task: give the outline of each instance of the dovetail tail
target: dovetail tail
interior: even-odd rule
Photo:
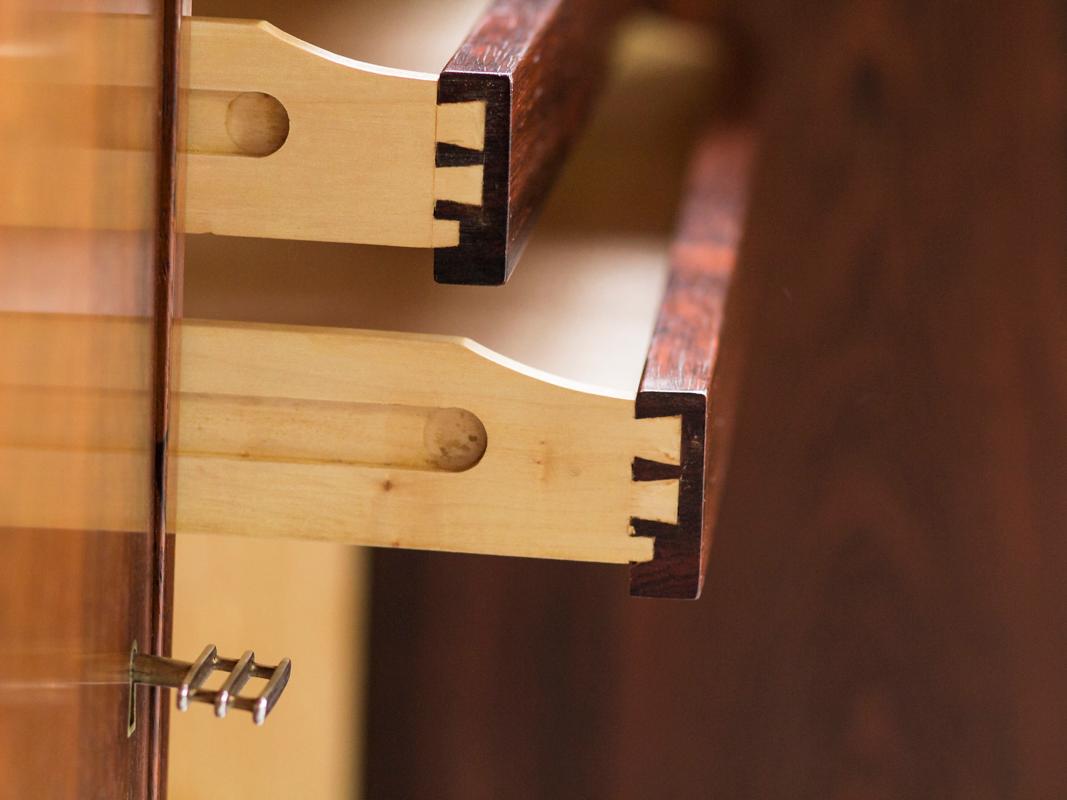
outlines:
[[[632,506],[633,516],[637,518],[676,525],[678,521],[680,482],[676,479],[660,479],[633,483]]]
[[[483,151],[485,143],[486,102],[482,99],[463,102],[440,103],[437,107],[437,121],[436,136],[439,147],[443,145],[469,151]]]
[[[434,192],[436,201],[448,201],[473,206],[478,206],[482,205],[483,187],[483,166],[479,165],[439,167],[435,168]]]

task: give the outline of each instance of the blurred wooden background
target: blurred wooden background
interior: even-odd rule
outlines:
[[[686,605],[632,602],[609,571],[402,553],[376,554],[369,715],[369,797],[529,798],[1042,798],[1067,796],[1067,695],[1062,678],[1067,661],[1067,537],[1067,137],[1067,18],[1061,4],[1042,0],[1007,3],[809,2],[719,2],[724,28],[749,54],[754,119],[762,139],[738,276],[753,290],[744,305],[754,315],[731,463],[704,598]]]

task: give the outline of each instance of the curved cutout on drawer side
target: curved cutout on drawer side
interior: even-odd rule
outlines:
[[[228,142],[227,118],[208,101],[214,96],[268,95],[284,108],[287,127],[284,144],[258,158],[211,148],[189,153],[187,163],[186,231],[242,236],[429,247],[450,234],[433,220],[437,75],[393,69],[345,58],[303,41],[263,21],[196,18],[189,19],[189,142]],[[261,115],[263,124],[277,125],[279,114]]]
[[[631,518],[676,524],[679,492],[678,476],[637,484],[631,478],[632,458],[680,464],[681,418],[635,419],[633,395],[608,392],[551,376],[513,361],[469,341],[451,337],[295,326],[185,321],[183,325],[178,412],[176,532],[315,539],[353,544],[617,563],[643,562],[653,557],[653,541],[632,535]],[[480,461],[463,471],[401,468],[337,457],[350,446],[333,440],[347,435],[343,420],[319,432],[321,408],[329,405],[416,409],[463,408],[483,424],[488,445]],[[201,429],[205,397],[225,405],[264,397],[293,429],[285,436],[299,451],[265,448],[261,458],[233,458],[228,430],[249,417],[238,407],[236,419]],[[261,432],[270,427],[270,420],[254,427]]]
[[[639,458],[633,461],[633,480],[641,482],[677,475],[680,483],[676,524],[636,517],[632,522],[636,536],[654,539],[655,558],[630,567],[630,592],[636,596],[694,599],[701,594],[729,445],[733,381],[719,349],[727,317],[727,304],[747,201],[748,182],[754,146],[753,136],[744,128],[712,130],[698,146],[690,168],[690,177],[671,254],[670,273],[635,406],[639,418],[682,416],[680,467]],[[730,347],[738,347],[737,337],[725,336]]]

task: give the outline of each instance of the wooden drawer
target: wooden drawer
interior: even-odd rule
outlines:
[[[684,93],[652,107],[661,117],[623,138],[624,118],[646,87],[632,77],[616,82],[573,171],[528,252],[529,275],[501,290],[434,286],[418,250],[195,237],[189,242],[188,314],[230,320],[231,324],[186,322],[183,337],[176,530],[180,532],[309,538],[351,543],[633,564],[633,592],[659,596],[697,596],[702,574],[701,543],[708,531],[704,506],[707,400],[739,211],[742,176],[724,173],[717,178],[717,194],[693,202],[722,205],[724,230],[680,232],[665,296],[666,240],[662,238],[688,130]],[[639,162],[654,140],[677,143],[649,160],[665,192],[613,179],[619,164]],[[690,53],[663,66],[691,76],[708,72],[695,42]],[[620,189],[644,206],[644,217],[618,215]],[[434,444],[445,431],[459,432],[458,451],[443,452]],[[574,227],[568,208],[601,208],[599,222],[588,214]],[[345,330],[292,328],[277,323],[344,325]],[[663,81],[699,93],[708,81],[670,81]],[[708,261],[700,237],[717,237]],[[473,337],[478,344],[439,335]]]
[[[708,400],[743,199],[747,152],[739,137],[725,137],[707,162],[700,159],[669,265],[669,278],[657,310],[653,273],[644,287],[605,261],[634,246],[600,232],[588,238],[599,243],[587,251],[545,227],[541,273],[508,296],[475,287],[433,292],[427,270],[403,262],[416,253],[354,246],[299,251],[291,242],[260,245],[283,255],[313,313],[302,319],[225,311],[221,322],[186,319],[181,326],[176,427],[170,438],[178,462],[169,529],[181,533],[327,540],[354,544],[632,564],[632,592],[657,596],[698,596],[708,527],[705,506]],[[611,389],[595,388],[596,375],[555,376],[552,364],[528,365],[464,337],[481,330],[492,347],[500,329],[598,359],[614,356],[631,365],[632,375]],[[80,391],[107,394],[119,417],[135,405],[143,386],[106,386],[106,376],[90,376]],[[316,285],[312,263],[328,251],[345,259],[342,286]],[[326,319],[322,297],[334,296],[347,311],[357,298],[380,315],[376,323],[353,312]],[[102,430],[96,459],[123,458],[127,443]],[[40,503],[44,516],[33,523],[63,527],[62,504]],[[142,325],[121,319],[69,320],[72,337],[80,326]],[[100,518],[100,528],[127,529],[134,522],[118,508],[113,519]],[[240,290],[246,303],[263,290],[258,277]],[[198,153],[193,148],[188,155],[191,203]],[[192,70],[204,64],[194,25]],[[583,291],[583,280],[596,299],[567,299],[570,291]],[[637,286],[639,311],[626,313]],[[536,330],[516,328],[522,319],[539,323]],[[248,162],[249,157],[230,153],[218,158]],[[275,227],[300,215],[290,208]],[[620,332],[633,348],[620,354]],[[360,272],[382,279],[358,282]],[[36,402],[30,385],[24,402]]]
[[[296,27],[310,29],[307,42],[266,21],[274,10],[264,3],[222,6],[215,11],[255,16],[255,20],[197,16],[186,24],[189,51],[186,222],[188,232],[433,248],[435,277],[445,283],[502,284],[509,278],[566,150],[585,119],[602,78],[612,31],[630,4],[610,1],[560,2],[554,0],[460,3],[450,14],[467,25],[448,24],[434,38],[447,55],[427,72],[396,68],[386,54],[385,66],[371,63],[357,44],[358,61],[323,49],[312,24],[293,18]],[[437,16],[426,2],[390,3],[392,22],[380,35],[404,38],[404,28],[431,24]],[[328,6],[299,13],[362,30],[364,19],[338,15]]]
[[[547,205],[516,272],[506,286],[490,288],[439,285],[432,281],[431,255],[424,250],[197,235],[187,239],[186,309],[190,317],[464,336],[521,363],[563,379],[601,387],[620,401],[629,422],[667,279],[671,242],[692,142],[701,128],[706,95],[714,90],[716,53],[698,32],[649,17],[626,24],[602,99]],[[298,673],[270,731],[231,730],[223,743],[213,736],[213,721],[202,715],[183,715],[173,726],[172,795],[190,797],[209,777],[236,797],[276,792],[349,795],[364,751],[360,738],[364,676],[375,656],[364,651],[367,638],[369,552],[362,548],[280,539],[253,542],[240,537],[184,536],[177,575],[174,646],[181,651],[195,648],[207,637],[233,650],[252,638],[272,644],[267,657],[291,656]],[[398,5],[373,13],[347,2],[316,18],[303,9],[224,7],[218,13],[268,16],[293,32],[338,51],[397,67],[430,69],[448,59],[451,51],[423,28],[408,25],[402,38],[389,18]],[[316,752],[315,765],[293,766],[287,754],[298,745]],[[460,37],[479,10],[474,3],[467,19],[455,23]],[[317,711],[324,707],[343,709],[355,722]],[[445,26],[452,16],[429,3],[438,13],[433,25]],[[603,571],[585,563],[575,574],[603,575]],[[209,602],[199,590],[205,584],[217,587]],[[344,23],[349,13],[363,21],[362,27]],[[624,455],[622,481],[633,477]],[[575,526],[569,533],[577,540],[586,532]],[[633,108],[645,110],[635,125]],[[549,565],[529,565],[553,575]]]

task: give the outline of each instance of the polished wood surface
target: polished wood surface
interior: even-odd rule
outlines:
[[[173,244],[169,199],[172,108],[175,5],[159,3],[89,3],[62,11],[38,3],[14,2],[0,8],[0,144],[0,173],[5,184],[0,209],[0,306],[4,319],[0,408],[5,433],[0,448],[0,503],[10,515],[30,514],[43,501],[58,503],[70,524],[61,529],[0,528],[0,776],[5,796],[43,798],[158,796],[163,743],[155,695],[141,691],[135,704],[136,730],[129,737],[130,699],[127,664],[134,640],[145,651],[165,647],[163,604],[165,570],[161,529],[163,478],[158,461],[164,424],[162,381],[167,352],[168,280]],[[63,402],[67,389],[90,377],[116,389],[133,387],[151,412],[129,418],[111,418],[102,397],[71,405]],[[65,336],[67,319],[84,314],[117,314],[133,322],[80,340]],[[107,69],[126,66],[153,77],[143,90],[119,96],[105,90]],[[129,442],[128,458],[102,466],[90,453],[102,427]],[[29,461],[18,437],[51,429],[62,436],[47,460]],[[131,24],[124,37],[112,38],[101,12],[128,12],[153,20],[151,25]],[[136,140],[161,143],[147,150],[113,151],[104,139],[115,126],[124,126]],[[20,390],[28,373],[49,378],[53,387],[43,402],[26,404]],[[131,524],[122,532],[93,531],[100,508],[122,508]],[[31,318],[44,324],[18,324]]]
[[[1067,166],[1064,153],[1067,20],[1060,4],[1042,0],[957,6],[866,1],[849,3],[753,2],[719,4],[755,61],[756,125],[762,136],[738,272],[750,279],[759,302],[738,405],[732,457],[704,595],[696,604],[601,603],[615,588],[610,576],[584,574],[581,588],[568,587],[567,566],[536,574],[517,562],[486,570],[469,559],[382,555],[376,583],[375,674],[382,700],[371,708],[373,786],[417,797],[1031,798],[1065,796],[1067,628],[1064,623],[1067,408]],[[387,619],[404,619],[415,645],[382,636]],[[556,658],[535,662],[524,635],[543,637]],[[431,782],[402,770],[414,750]],[[427,592],[398,590],[401,580],[435,582]],[[464,621],[499,602],[476,632]],[[428,668],[403,674],[404,691],[388,675],[415,663]]]
[[[400,70],[345,58],[257,20],[195,18],[189,21],[190,43],[187,231],[229,235],[435,248],[435,277],[445,283],[501,284],[511,272],[571,140],[578,134],[604,72],[615,23],[629,4],[599,0],[555,0],[532,2],[492,2],[440,74]]]
[[[762,289],[718,539],[705,627],[704,752],[716,754],[700,776],[721,795],[808,798],[857,796],[1045,798],[1067,795],[1067,768],[1059,755],[1067,738],[1067,628],[1064,623],[1067,408],[1067,153],[1062,146],[1067,127],[1067,18],[1060,2],[976,4],[963,15],[947,3],[826,3],[748,3],[733,10],[766,58],[759,112],[765,136],[741,263]]]
[[[676,476],[680,483],[676,521],[672,524],[646,519],[633,519],[635,535],[654,539],[655,558],[631,567],[631,595],[696,599],[702,591],[728,458],[733,421],[735,382],[719,373],[718,357],[724,332],[738,333],[738,323],[723,327],[728,308],[734,316],[748,316],[752,310],[728,302],[747,203],[754,144],[754,134],[743,128],[724,125],[706,136],[695,154],[672,247],[669,276],[635,404],[637,418],[681,417],[682,443],[678,467],[635,458],[633,472],[636,481],[656,481]],[[740,348],[740,342],[727,338],[726,349]]]
[[[439,104],[484,104],[485,147],[474,149],[461,143],[438,142],[437,166],[456,170],[472,164],[482,168],[481,203],[456,202],[440,197],[434,207],[437,220],[459,220],[459,246],[436,246],[434,266],[436,280],[448,283],[503,284],[510,276],[569,146],[588,116],[596,90],[601,87],[615,24],[630,4],[616,0],[494,0],[442,71],[438,86]]]

